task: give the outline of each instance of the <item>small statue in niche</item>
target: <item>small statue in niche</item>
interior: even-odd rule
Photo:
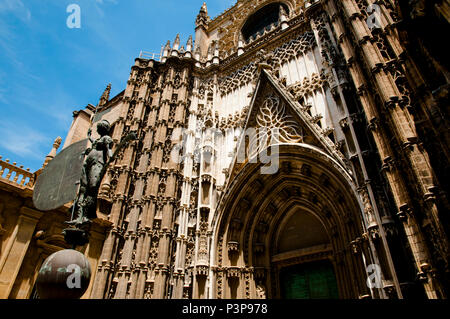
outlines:
[[[258,283],[256,287],[256,291],[257,299],[266,299],[266,294],[264,285],[262,283]]]

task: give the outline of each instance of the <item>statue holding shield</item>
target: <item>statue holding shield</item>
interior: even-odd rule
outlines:
[[[89,222],[96,217],[96,207],[98,191],[103,177],[106,171],[106,166],[113,157],[112,151],[113,141],[109,134],[111,128],[108,121],[102,120],[97,125],[97,132],[101,136],[94,141],[91,136],[91,128],[88,132],[88,137],[92,144],[91,148],[86,149],[84,153],[86,155],[82,167],[80,182],[80,186],[77,197],[74,202],[72,209],[72,220],[66,223],[68,224],[80,227]]]
[[[33,196],[33,203],[38,210],[47,211],[56,209],[75,198],[71,210],[71,221],[64,222],[70,226],[62,231],[66,242],[74,246],[81,246],[89,242],[89,236],[91,221],[97,217],[96,213],[98,192],[103,178],[109,165],[116,157],[119,152],[132,140],[137,138],[136,133],[132,132],[126,135],[116,147],[113,155],[112,150],[114,143],[110,135],[111,125],[107,120],[102,120],[96,125],[99,138],[93,139],[91,135],[91,128],[88,132],[88,138],[73,144],[62,150],[47,166],[38,178],[36,184]],[[88,148],[86,144],[90,141],[92,145]]]

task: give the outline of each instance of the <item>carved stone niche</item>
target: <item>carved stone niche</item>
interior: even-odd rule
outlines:
[[[400,221],[405,222],[407,222],[408,218],[408,217],[411,213],[411,210],[407,204],[404,204],[399,207],[400,211],[396,214]]]
[[[200,212],[201,220],[203,221],[207,221],[208,219],[209,214],[210,210],[210,208],[208,207],[202,207],[200,208]]]
[[[388,237],[394,237],[396,234],[397,236],[397,229],[395,225],[393,220],[390,218],[383,217],[382,220],[382,224],[385,232]]]
[[[200,276],[207,277],[208,275],[209,267],[205,265],[197,265],[196,268],[196,276]]]
[[[369,233],[371,236],[373,240],[378,240],[380,237],[378,225],[374,224],[374,225],[368,227]]]
[[[361,252],[362,242],[362,238],[359,237],[354,240],[350,242],[350,245],[352,253],[355,255],[359,254]]]
[[[227,244],[227,248],[229,253],[238,252],[239,250],[239,242],[235,241],[229,241]]]
[[[227,278],[239,278],[241,272],[239,267],[231,267],[227,268]]]
[[[343,130],[344,128],[344,130],[348,128],[349,127],[348,118],[346,117],[344,118],[342,118],[339,122],[340,125]]]

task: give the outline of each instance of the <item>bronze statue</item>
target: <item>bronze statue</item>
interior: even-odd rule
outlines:
[[[91,137],[91,128],[88,132],[88,137],[92,144],[91,148],[86,149],[84,153],[86,156],[82,168],[82,174],[80,180],[80,188],[76,199],[72,208],[74,213],[76,213],[76,218],[66,223],[80,227],[96,217],[96,207],[98,191],[100,187],[100,184],[106,171],[106,168],[113,156],[112,152],[113,140],[109,135],[111,127],[108,121],[102,120],[97,125],[97,131],[100,137],[94,141]]]
[[[103,178],[109,165],[115,158],[120,150],[127,145],[129,141],[137,139],[136,133],[132,132],[125,136],[116,148],[114,154],[112,153],[113,139],[109,136],[111,128],[110,122],[102,119],[97,125],[97,132],[101,136],[94,141],[91,137],[91,128],[88,132],[88,138],[91,142],[92,146],[84,151],[83,156],[85,156],[81,170],[81,177],[79,181],[79,188],[73,205],[71,208],[72,216],[70,221],[65,222],[71,226],[63,230],[63,234],[66,242],[75,246],[83,245],[89,241],[89,234],[91,221],[97,217],[96,213],[98,192]]]

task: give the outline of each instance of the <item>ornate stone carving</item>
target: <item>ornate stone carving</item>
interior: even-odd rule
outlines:
[[[238,252],[239,250],[239,242],[235,241],[229,241],[227,244],[227,248],[229,253],[234,252]]]
[[[256,298],[259,299],[265,299],[267,298],[266,293],[266,289],[265,287],[262,283],[258,283],[256,287]]]
[[[319,74],[313,72],[311,78],[304,78],[303,82],[299,83],[296,83],[287,87],[288,91],[294,96],[297,101],[309,94],[311,94],[315,91],[321,88],[328,83],[328,80],[323,73]]]
[[[303,129],[285,110],[285,105],[277,95],[268,95],[265,99],[256,116],[257,131],[254,137],[249,140],[249,157],[251,157],[262,151],[262,149],[268,145],[286,142],[287,143],[298,143],[303,141]]]

